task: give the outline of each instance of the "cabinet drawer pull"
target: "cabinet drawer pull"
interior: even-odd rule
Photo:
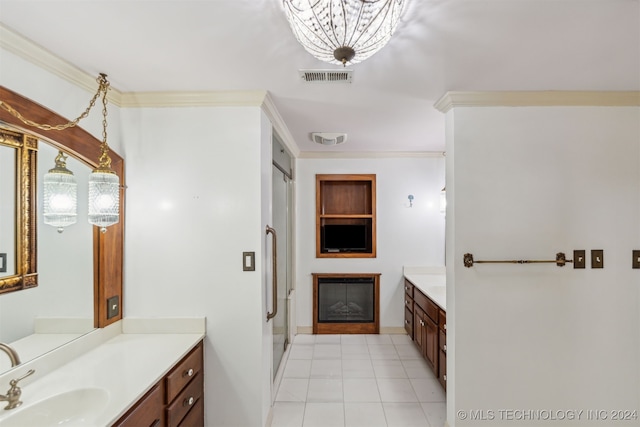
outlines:
[[[447,345],[445,343],[443,346],[443,349],[446,353],[447,349]]]
[[[408,291],[409,289],[409,287],[407,286],[405,286],[405,290]]]
[[[447,381],[447,376],[446,373],[443,377],[444,381]]]
[[[446,330],[447,328],[446,322],[443,326],[443,329]]]
[[[425,325],[423,320],[420,320],[421,327],[422,326],[424,326]]]
[[[194,371],[191,367],[190,369],[186,370],[183,375],[183,377],[185,376],[192,377],[194,375]]]
[[[184,406],[192,406],[195,401],[194,397],[189,397],[189,398],[184,400],[183,405]]]
[[[409,324],[409,321],[405,319],[405,324]]]

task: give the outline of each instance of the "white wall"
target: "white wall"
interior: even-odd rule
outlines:
[[[460,107],[447,113],[447,186],[450,203],[447,219],[448,263],[448,314],[453,313],[448,330],[449,389],[448,421],[451,426],[534,425],[640,425],[638,420],[614,422],[610,418],[600,422],[588,421],[588,410],[640,410],[640,373],[639,270],[631,269],[631,250],[640,248],[640,109],[636,107]],[[468,269],[462,265],[463,253],[472,253],[476,260],[497,259],[553,259],[560,250],[572,258],[574,249],[604,249],[604,269],[575,270],[572,266],[480,264]],[[504,410],[585,411],[573,421],[509,420]],[[478,411],[475,416],[493,418],[483,421],[471,419],[469,411]],[[463,420],[457,413],[462,410],[469,418]]]
[[[261,197],[265,152],[269,154],[272,147],[262,148],[264,117],[258,107],[204,107],[200,108],[159,108],[123,109],[127,182],[124,311],[125,317],[172,316],[206,316],[207,336],[205,340],[205,405],[207,426],[264,426],[265,410],[263,406],[265,387],[265,342],[263,338],[265,318],[262,253],[265,243]],[[243,251],[256,251],[256,272],[242,271]]]
[[[380,328],[402,328],[404,319],[402,266],[417,266],[444,265],[444,217],[439,211],[440,192],[444,184],[444,158],[440,156],[427,157],[408,157],[324,159],[299,158],[296,165],[296,235],[297,259],[296,286],[297,326],[310,328],[312,324],[312,272],[368,272],[381,273],[380,298]],[[376,173],[377,199],[377,258],[331,259],[315,257],[315,174],[355,174],[360,173]],[[413,207],[409,208],[408,194],[414,195]]]

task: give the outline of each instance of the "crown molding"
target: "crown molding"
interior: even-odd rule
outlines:
[[[301,154],[300,149],[296,143],[287,126],[277,109],[270,94],[266,92],[261,107],[270,120],[275,131],[294,158],[298,158]]]
[[[466,107],[527,106],[612,106],[631,107],[640,106],[640,91],[523,91],[469,92],[453,91],[445,93],[433,106],[439,111],[445,113],[453,108]]]
[[[98,87],[97,80],[97,74],[92,76],[33,42],[0,23],[0,48],[4,49],[29,62],[91,93],[95,92]],[[106,98],[113,104],[118,105],[122,94],[111,86]]]
[[[267,91],[212,91],[210,92],[126,92],[121,94],[120,107],[125,108],[146,108],[179,107],[205,107],[209,106],[213,107],[224,106],[262,106]]]
[[[388,158],[440,158],[445,156],[445,153],[440,151],[436,152],[423,151],[415,152],[372,152],[368,151],[356,152],[339,152],[333,151],[329,152],[313,151],[300,152],[299,159],[365,159]]]

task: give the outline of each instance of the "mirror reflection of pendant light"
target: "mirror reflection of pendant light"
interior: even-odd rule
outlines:
[[[329,63],[346,65],[346,63],[354,64],[367,59],[387,44],[396,28],[406,0],[283,0],[283,5],[287,19],[297,40],[307,51],[318,59]]]
[[[44,176],[43,183],[43,188],[44,198],[43,202],[44,214],[44,223],[56,227],[58,232],[62,233],[65,227],[73,224],[77,222],[77,184],[76,179],[72,172],[66,168],[66,157],[61,150],[55,159],[55,167],[51,169]]]
[[[100,147],[101,151],[98,167],[91,172],[89,179],[89,198],[88,222],[101,228],[102,233],[106,232],[106,227],[119,222],[119,197],[120,191],[119,178],[111,168],[111,160],[108,154],[107,133],[107,102],[106,98],[109,88],[109,84],[104,74],[100,74],[99,81],[102,94],[103,112],[103,140]]]
[[[106,227],[119,222],[119,199],[120,191],[119,178],[111,168],[111,160],[108,154],[107,133],[107,93],[110,87],[105,74],[101,73],[97,79],[99,87],[84,112],[74,120],[67,123],[58,125],[40,124],[28,119],[4,101],[0,100],[0,108],[4,109],[27,125],[36,127],[43,130],[63,130],[77,125],[80,120],[87,117],[99,96],[102,95],[103,112],[103,140],[100,146],[99,166],[91,174],[89,181],[89,223],[100,227],[102,233],[106,232]]]

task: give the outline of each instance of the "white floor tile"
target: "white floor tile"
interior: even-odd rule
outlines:
[[[411,384],[408,379],[377,379],[379,391],[381,396],[382,402],[419,402]]]
[[[343,387],[343,379],[310,379],[307,396],[307,402],[344,402]]]
[[[369,344],[369,352],[372,360],[376,359],[393,360],[399,360],[399,356],[394,345],[390,344]]]
[[[402,344],[404,345],[396,344],[395,347],[400,359],[422,359],[423,357],[417,347],[412,343],[410,344]]]
[[[369,351],[369,347],[365,344],[341,344],[341,357],[344,359],[369,359],[370,357]]]
[[[282,378],[276,397],[276,401],[301,402],[305,402],[308,390],[309,383],[310,379]]]
[[[376,379],[360,378],[349,378],[343,380],[344,398],[344,402],[380,402],[381,400],[378,390]]]
[[[342,360],[338,359],[313,359],[311,365],[310,378],[342,378]]]
[[[413,344],[413,341],[408,335],[404,334],[391,334],[390,337],[394,345],[400,345]]]
[[[345,423],[344,410],[344,403],[306,403],[303,425],[303,427],[344,427]]]
[[[373,369],[372,361],[368,359],[342,359],[343,378],[375,378],[374,367]]]
[[[310,334],[297,334],[294,338],[293,343],[296,344],[314,344],[316,339],[316,335]]]
[[[442,387],[437,379],[409,379],[413,387],[419,402],[442,402],[446,401],[446,395]]]
[[[311,359],[306,360],[302,359],[293,359],[286,361],[285,368],[283,374],[283,378],[309,378],[311,371]]]
[[[419,403],[383,403],[383,405],[388,427],[424,427],[429,425],[421,406]]]
[[[341,335],[341,344],[345,345],[350,345],[359,344],[363,345],[366,344],[366,339],[364,335],[358,334],[343,334],[345,335]]]
[[[340,344],[341,342],[341,335],[333,334],[318,334],[320,335],[316,335],[315,342],[317,344]]]
[[[392,339],[391,341],[390,335],[382,334],[367,334],[369,335],[364,335],[366,340],[367,344],[393,344]]]
[[[305,402],[276,402],[273,406],[271,427],[302,427],[305,408]]]
[[[383,408],[381,403],[347,403],[344,404],[345,412],[345,427],[387,427],[387,424]]]
[[[429,422],[430,427],[444,427],[446,420],[446,402],[439,402],[437,403],[431,402],[427,403],[421,403],[422,408]]]
[[[373,369],[375,374],[376,378],[408,378],[403,365],[400,360],[372,360]]]
[[[425,360],[421,359],[417,359],[413,360],[402,360],[402,363],[409,378],[418,378],[423,379],[427,378],[434,379],[436,378],[434,373],[431,369],[427,364]]]
[[[314,344],[299,344],[294,343],[291,346],[288,358],[289,360],[296,359],[312,359],[313,357]]]
[[[341,359],[341,344],[314,344],[313,357],[315,359]]]

